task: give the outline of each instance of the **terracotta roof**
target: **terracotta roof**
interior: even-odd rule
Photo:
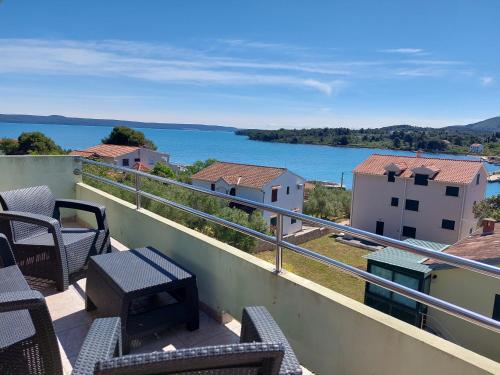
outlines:
[[[89,157],[95,155],[95,153],[83,150],[74,150],[70,152],[69,155],[76,156]]]
[[[243,164],[224,162],[215,162],[215,163],[193,175],[192,179],[214,182],[220,179],[231,185],[245,186],[255,188],[260,188],[286,171],[286,168],[280,168]]]
[[[382,175],[386,174],[385,166],[391,163],[400,164],[405,163],[407,167],[398,177],[412,177],[412,169],[424,166],[425,167],[438,172],[433,179],[433,181],[466,184],[471,183],[479,171],[482,167],[482,161],[432,158],[388,155],[373,154],[360,164],[352,171],[355,173],[373,175]]]
[[[133,166],[132,168],[139,171],[145,172],[149,172],[151,169],[147,166],[144,164],[140,162],[136,162]]]
[[[482,234],[482,228],[471,235],[450,246],[445,250],[443,252],[469,259],[487,263],[500,263],[500,232],[499,223],[496,224],[496,229],[493,234],[485,235]],[[433,267],[445,266],[452,267],[451,265],[444,264],[440,261],[436,259],[427,259],[424,263]]]
[[[88,156],[95,155],[103,157],[115,157],[130,153],[139,149],[141,147],[133,146],[129,146],[106,144],[95,145],[84,150],[76,150],[70,153],[72,155],[84,156]]]

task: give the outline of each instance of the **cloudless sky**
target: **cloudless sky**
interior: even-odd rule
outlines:
[[[80,0],[0,0],[0,113],[50,114],[149,121],[203,123],[265,128],[333,126],[364,127],[407,123],[425,126],[464,124],[500,115],[500,0],[457,1],[446,0],[348,1],[321,0],[246,1]]]

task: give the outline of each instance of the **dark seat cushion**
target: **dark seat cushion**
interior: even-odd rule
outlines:
[[[0,349],[4,348],[33,336],[35,335],[35,330],[28,310],[20,310],[16,311],[0,313]],[[30,290],[29,286],[18,267],[16,266],[11,266],[0,269],[0,293],[12,292]]]

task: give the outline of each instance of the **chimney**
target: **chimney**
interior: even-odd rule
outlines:
[[[495,227],[495,219],[489,218],[487,218],[483,219],[481,226],[482,224],[483,230],[482,235],[489,235],[494,233]]]
[[[419,150],[416,151],[416,156],[417,158],[421,158],[422,157],[423,151],[419,149]]]

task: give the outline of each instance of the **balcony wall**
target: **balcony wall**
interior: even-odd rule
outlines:
[[[278,276],[272,272],[273,266],[242,251],[201,234],[146,210],[136,210],[133,205],[83,183],[72,172],[78,164],[73,157],[10,157],[0,156],[0,190],[20,187],[47,184],[58,197],[83,199],[103,203],[106,207],[112,236],[130,247],[150,245],[158,248],[197,274],[201,301],[219,313],[227,312],[239,319],[243,306],[258,304],[267,306],[285,332],[302,363],[311,370],[320,374],[419,374],[486,374],[500,373],[500,364],[409,325],[296,275],[286,272]],[[91,222],[91,217],[81,214],[80,219]]]
[[[197,275],[201,302],[220,313],[225,312],[239,318],[242,308],[249,305],[266,305],[285,332],[303,365],[320,374],[421,374],[424,368],[427,374],[476,374],[499,373],[500,364],[384,314],[299,276],[287,272],[278,276],[274,274],[272,265],[244,252],[146,210],[136,210],[134,205],[82,183],[77,183],[76,194],[78,199],[92,200],[106,205],[112,236],[131,248],[149,245],[156,247],[192,271]],[[80,219],[87,220],[89,216],[83,215]]]

